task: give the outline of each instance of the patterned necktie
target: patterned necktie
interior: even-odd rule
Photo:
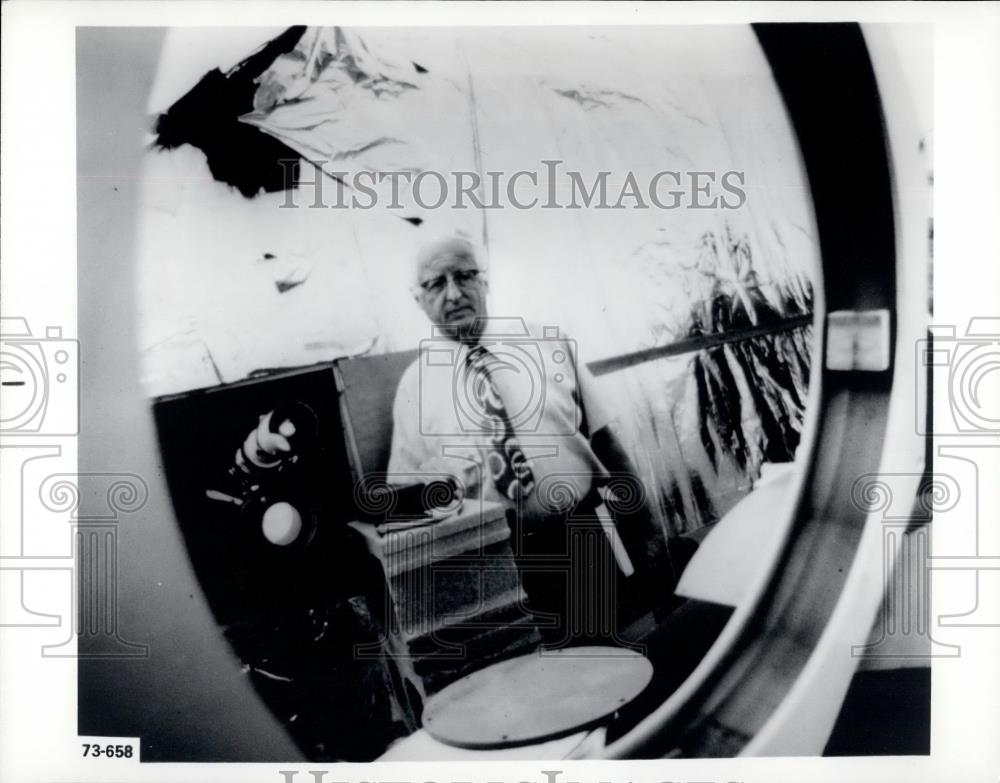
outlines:
[[[490,365],[497,360],[487,349],[479,344],[469,349],[466,361],[469,372],[473,374],[471,390],[483,419],[482,424],[490,439],[493,450],[487,455],[486,465],[497,489],[504,496],[512,500],[528,496],[533,490],[535,485],[532,471],[517,439],[502,400],[491,375]]]

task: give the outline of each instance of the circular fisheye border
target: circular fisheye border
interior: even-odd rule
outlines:
[[[816,288],[812,377],[799,457],[801,469],[787,501],[783,544],[755,586],[752,599],[739,608],[705,658],[679,689],[628,733],[601,748],[590,745],[578,757],[639,758],[820,754],[856,666],[851,647],[865,643],[883,597],[883,542],[878,508],[858,504],[851,488],[861,476],[908,469],[916,496],[916,473],[925,446],[914,430],[915,371],[911,347],[926,329],[926,266],[925,226],[910,218],[924,213],[901,203],[910,199],[893,176],[909,160],[899,143],[898,122],[906,113],[906,90],[893,67],[891,49],[878,30],[849,24],[762,24],[753,26],[795,130],[813,199],[822,268]],[[880,313],[888,319],[888,368],[874,371],[829,369],[827,312]]]
[[[712,650],[678,691],[619,740],[588,752],[610,758],[819,754],[856,664],[849,645],[864,643],[882,595],[881,530],[872,516],[850,504],[853,478],[889,466],[912,471],[924,443],[914,431],[913,388],[915,358],[909,340],[924,336],[927,270],[921,265],[896,278],[896,258],[926,259],[926,227],[893,220],[893,204],[909,198],[906,189],[894,189],[890,161],[902,162],[899,144],[886,151],[882,111],[889,133],[905,114],[889,110],[901,96],[895,89],[883,90],[881,104],[871,61],[876,62],[879,81],[892,76],[890,46],[877,47],[878,30],[848,25],[764,25],[755,27],[796,131],[814,200],[824,272],[816,290],[813,374],[801,448],[803,467],[783,515],[787,525],[783,550],[758,583],[757,598],[735,614]],[[123,378],[138,379],[138,354],[131,340],[132,311],[80,320],[81,353],[90,368],[88,393],[92,411],[116,414],[88,416],[81,430],[80,471],[106,469],[110,457],[151,479],[150,502],[121,541],[123,561],[140,563],[151,550],[184,588],[159,592],[138,566],[122,570],[121,601],[132,620],[127,632],[157,650],[157,666],[109,665],[107,660],[78,659],[79,692],[110,717],[104,731],[142,737],[143,750],[184,748],[189,757],[249,761],[302,758],[276,719],[237,672],[236,663],[216,627],[189,564],[159,468],[154,420],[135,380],[131,402],[120,404]],[[81,234],[77,279],[116,280],[120,291],[134,291],[136,271],[128,253],[106,253],[107,246],[131,246],[135,238],[134,206],[95,197],[97,181],[82,179],[78,222],[94,229]],[[825,370],[826,312],[883,309],[891,314],[891,368],[876,374]],[[96,87],[110,73],[96,68],[88,76],[99,99],[81,109],[82,127],[109,128],[141,138],[146,117],[137,97]],[[137,95],[150,86],[162,35],[152,32],[127,76]],[[139,171],[142,150],[113,150],[102,143],[97,161],[113,160],[124,171]],[[105,311],[104,289],[80,285],[80,313]],[[173,719],[157,708],[153,694],[172,693]],[[121,693],[150,696],[123,710],[117,701]],[[196,672],[189,667],[188,649],[202,649]],[[235,708],[243,716],[237,726],[227,719]],[[178,612],[177,595],[194,595]],[[819,687],[809,676],[821,671]]]

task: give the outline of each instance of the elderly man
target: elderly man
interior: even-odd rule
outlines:
[[[611,420],[595,393],[593,378],[577,358],[574,343],[553,328],[528,326],[521,319],[487,317],[488,282],[475,247],[467,238],[453,237],[426,245],[417,256],[414,297],[435,328],[431,338],[422,342],[419,358],[403,374],[396,395],[389,472],[394,483],[403,484],[443,476],[451,477],[469,494],[506,505],[523,584],[542,634],[552,645],[589,640],[624,640],[625,626],[669,599],[673,580],[663,534],[647,511],[643,489],[611,428]]]

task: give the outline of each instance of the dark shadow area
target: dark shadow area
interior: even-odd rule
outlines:
[[[886,670],[861,671],[855,674],[830,738],[823,752],[824,756],[908,755],[926,755],[930,753],[931,671],[929,666]]]

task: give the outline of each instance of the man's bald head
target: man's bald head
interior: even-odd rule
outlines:
[[[439,238],[426,243],[417,252],[414,270],[416,276],[415,281],[418,285],[421,281],[421,274],[426,267],[439,260],[450,258],[470,260],[481,273],[485,273],[481,260],[481,254],[478,247],[468,238],[456,235]]]

